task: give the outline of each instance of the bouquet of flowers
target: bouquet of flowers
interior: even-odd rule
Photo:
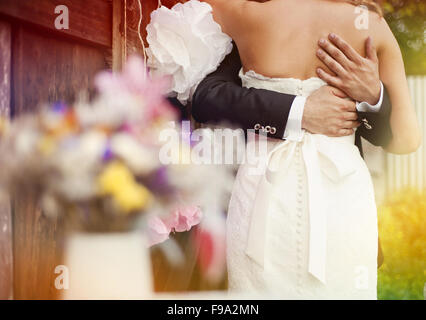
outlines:
[[[220,193],[232,184],[232,174],[224,169],[203,165],[194,165],[184,159],[191,146],[184,142],[178,141],[174,143],[161,141],[161,133],[177,121],[177,114],[164,97],[168,84],[167,79],[154,80],[149,77],[141,59],[133,56],[128,62],[121,74],[101,73],[96,77],[96,84],[99,94],[92,102],[79,102],[72,106],[60,103],[42,108],[36,113],[21,116],[10,122],[0,121],[0,181],[12,194],[27,190],[35,193],[46,216],[62,216],[76,228],[91,232],[111,232],[124,231],[137,226],[139,221],[148,221],[151,245],[166,240],[171,232],[187,231],[201,222],[201,211],[221,214],[221,210],[211,209],[220,198]],[[171,150],[172,163],[164,163],[160,156],[165,147]]]

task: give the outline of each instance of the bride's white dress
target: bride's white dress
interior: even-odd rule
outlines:
[[[378,234],[376,209],[373,186],[369,172],[354,142],[356,136],[333,138],[304,132],[301,141],[267,139],[268,151],[253,161],[240,166],[234,185],[228,212],[227,229],[227,256],[230,290],[234,291],[263,293],[285,299],[376,299]],[[221,32],[220,28],[212,19],[211,8],[208,4],[193,0],[183,4],[179,4],[170,10],[164,7],[154,12],[148,27],[149,61],[156,74],[169,75],[172,79],[172,90],[183,103],[190,99],[198,83],[209,73],[214,71],[232,47],[230,38]],[[307,96],[326,83],[315,77],[307,80],[266,78],[251,71],[245,74],[240,73],[243,85],[297,95]],[[260,174],[254,169],[261,168]]]
[[[371,177],[364,161],[354,143],[355,135],[336,138],[304,132],[302,141],[288,141],[268,139],[268,153],[258,159],[267,166],[261,175],[252,173],[259,163],[244,164],[240,166],[234,185],[228,212],[227,231],[227,257],[230,289],[240,291],[264,291],[280,298],[297,299],[376,299],[377,267],[377,214]],[[276,79],[266,78],[251,71],[245,74],[240,73],[244,86],[272,90],[289,94],[307,96],[326,83],[317,77],[306,80],[284,78]]]

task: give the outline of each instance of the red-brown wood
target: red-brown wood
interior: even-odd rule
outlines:
[[[106,56],[105,52],[96,48],[77,43],[31,30],[25,27],[18,27],[15,32],[14,43],[14,112],[18,114],[38,107],[40,103],[60,101],[72,102],[81,94],[85,95],[89,93],[88,88],[93,87],[93,76],[99,71],[107,67]]]
[[[43,103],[50,103],[61,100],[69,102],[74,100],[81,94],[88,96],[94,75],[107,67],[104,52],[96,48],[77,43],[31,30],[23,26],[17,26],[14,32],[15,36],[13,43],[14,112],[17,115],[34,110]],[[60,225],[54,220],[50,220],[43,216],[32,197],[22,193],[14,201],[14,295],[16,299],[56,299],[58,293],[54,287],[54,269],[60,263],[63,251],[63,233]]]
[[[40,26],[48,30],[57,32],[59,34],[64,34],[107,47],[111,47],[112,39],[112,6],[111,1],[101,0],[39,0],[35,1],[21,0],[0,0],[0,14]],[[69,30],[56,30],[54,22],[58,15],[55,12],[55,8],[60,5],[65,5],[69,10]]]
[[[142,54],[142,46],[138,35],[139,7],[137,0],[63,0],[59,1],[49,0],[30,1],[26,0],[0,0],[0,72],[10,75],[0,79],[0,112],[7,115],[11,110],[17,115],[34,110],[44,103],[51,103],[58,100],[67,101],[74,101],[82,91],[87,96],[95,73],[112,65],[117,71],[127,56],[134,53]],[[15,299],[54,299],[60,297],[53,284],[55,279],[54,268],[62,262],[63,248],[63,229],[58,221],[47,219],[38,208],[35,200],[30,194],[22,194],[13,199],[13,223],[12,225],[8,203],[0,207],[0,298],[9,298],[13,281],[13,294]],[[186,265],[178,268],[170,265],[162,254],[155,250],[153,254],[156,279],[156,288],[161,291],[195,289],[200,289],[201,284],[199,276],[193,276],[195,265],[195,254],[185,236],[179,241],[187,256]],[[68,4],[70,11],[70,31],[58,31],[53,28],[53,7],[58,4]],[[142,33],[149,20],[149,13],[157,7],[157,0],[141,0],[144,15]],[[178,2],[162,0],[163,4],[169,7]],[[11,254],[12,246],[11,237],[13,237],[13,276]],[[5,232],[1,233],[4,221],[8,226]],[[14,36],[10,45],[10,30]]]
[[[10,200],[0,189],[0,300],[12,298],[13,290],[13,267],[12,244],[12,222]],[[0,93],[0,116],[8,118],[10,115],[10,103],[11,81],[11,26],[7,23],[0,22]]]
[[[0,116],[8,117],[10,114],[10,100],[11,78],[11,27],[9,23],[4,23],[0,23],[0,76]]]
[[[115,70],[119,70],[126,58],[134,54],[141,56],[142,54],[142,45],[139,33],[144,41],[146,38],[146,27],[150,20],[150,16],[153,10],[157,9],[158,5],[158,0],[140,0],[140,4],[137,0],[113,0],[113,28],[114,32],[113,37],[113,65]],[[180,2],[187,2],[184,0],[162,0],[161,3],[169,8]],[[139,24],[141,16],[141,8],[142,10],[142,22],[139,30]],[[145,46],[149,46],[148,45],[145,40]]]

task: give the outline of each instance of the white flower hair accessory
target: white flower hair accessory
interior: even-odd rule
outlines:
[[[147,40],[150,46],[147,50],[148,60],[148,65],[151,69],[151,73],[156,76],[171,76],[171,82],[170,93],[174,94],[181,103],[185,104],[190,100],[197,86],[207,75],[216,70],[219,65],[232,50],[232,39],[222,31],[220,25],[213,20],[212,7],[208,4],[196,0],[192,0],[183,4],[179,3],[170,9],[163,6],[151,13],[151,21],[147,28]]]

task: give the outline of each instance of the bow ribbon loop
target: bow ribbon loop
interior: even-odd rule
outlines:
[[[264,175],[260,179],[252,213],[247,245],[246,254],[263,267],[267,224],[267,218],[271,193],[273,192],[273,186],[278,176],[283,177],[290,167],[296,148],[301,145],[303,159],[305,166],[308,183],[309,237],[309,272],[321,282],[326,283],[327,216],[326,212],[327,196],[323,191],[323,174],[336,183],[355,172],[355,167],[352,156],[348,156],[348,152],[353,152],[354,146],[346,141],[341,141],[320,135],[307,134],[305,133],[301,142],[287,140],[274,147],[272,151],[268,153]]]

